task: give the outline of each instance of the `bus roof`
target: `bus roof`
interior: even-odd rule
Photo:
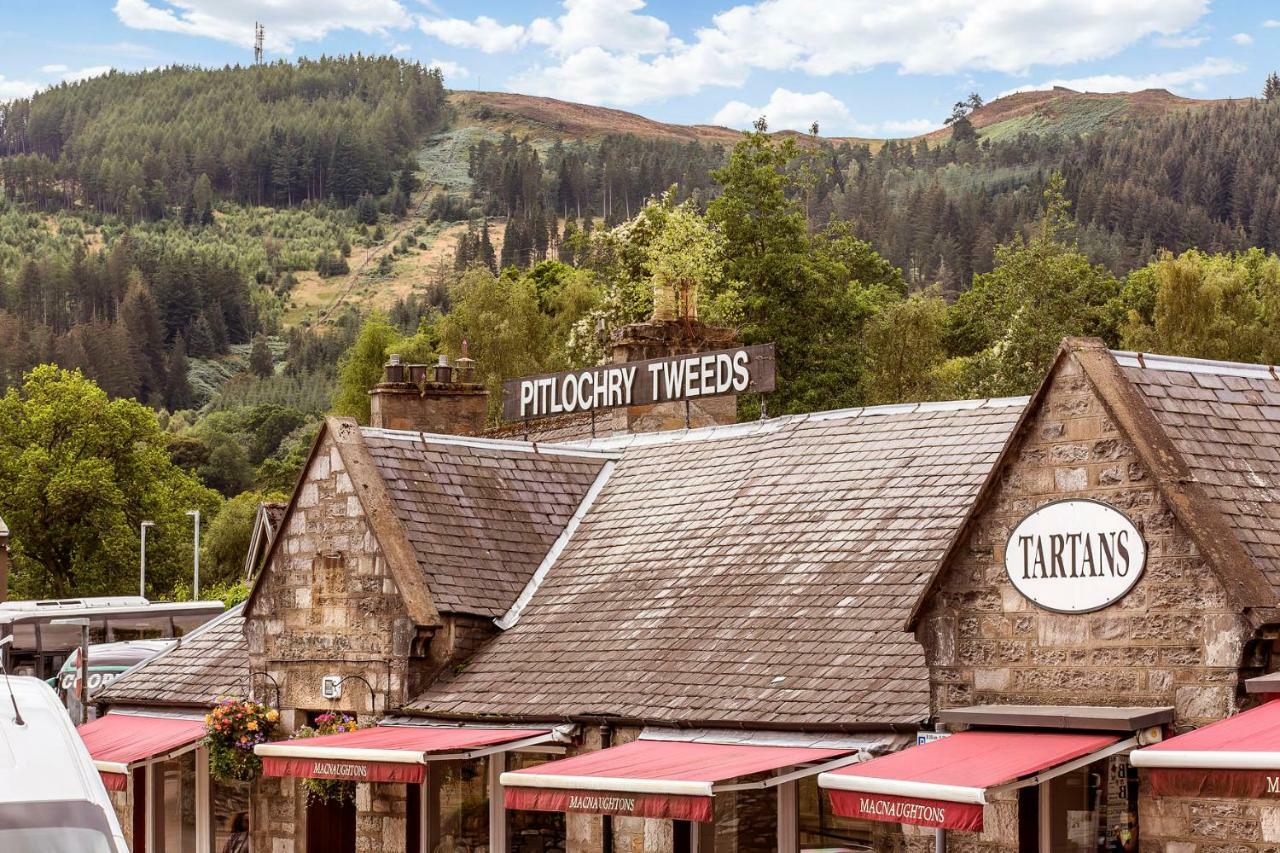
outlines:
[[[80,600],[74,605],[15,609],[9,607],[10,602],[0,603],[0,625],[21,623],[48,622],[54,619],[77,617],[123,617],[134,616],[145,617],[154,616],[202,614],[217,615],[225,610],[224,602],[217,600],[186,602],[148,602],[144,598],[128,604],[99,604],[92,599]]]

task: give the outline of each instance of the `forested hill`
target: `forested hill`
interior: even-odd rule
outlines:
[[[244,203],[289,205],[332,198],[345,205],[365,194],[384,194],[425,131],[440,119],[444,85],[439,72],[392,58],[351,57],[217,69],[175,67],[133,74],[112,73],[80,83],[62,85],[0,107],[0,152],[6,193],[43,205],[81,203],[101,211],[159,219],[169,206],[190,206],[200,176],[206,176],[214,195]]]

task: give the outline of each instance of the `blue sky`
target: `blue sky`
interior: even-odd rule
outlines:
[[[265,23],[269,59],[364,51],[396,55],[442,66],[450,88],[516,91],[621,108],[662,120],[746,127],[763,112],[773,128],[803,128],[818,119],[825,134],[909,135],[937,126],[953,102],[976,90],[988,99],[1009,91],[1058,84],[1097,92],[1160,87],[1191,97],[1243,97],[1256,95],[1266,74],[1280,64],[1280,2],[1185,0],[983,0],[684,0],[528,0],[521,2],[426,0],[0,0],[0,99],[21,96],[61,80],[81,79],[113,68],[132,70],[178,63],[209,65],[250,62],[254,20]]]

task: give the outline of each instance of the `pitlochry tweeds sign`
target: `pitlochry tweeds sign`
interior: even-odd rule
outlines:
[[[1092,499],[1054,501],[1027,515],[1011,532],[1005,548],[1005,567],[1011,582],[1028,599],[1042,608],[1062,613],[1083,613],[1105,608],[1127,594],[1139,580],[1145,566],[1147,548],[1140,531],[1125,514],[1104,503]]]
[[[774,344],[762,344],[717,351],[614,364],[559,373],[508,380],[503,385],[503,417],[509,421],[588,412],[602,409],[694,400],[698,398],[773,391],[776,383]]]

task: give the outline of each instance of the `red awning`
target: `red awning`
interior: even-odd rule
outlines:
[[[718,783],[792,766],[827,761],[856,752],[853,748],[838,749],[645,739],[501,775],[506,808],[548,811],[567,811],[706,821],[713,819],[712,798]]]
[[[969,831],[981,831],[986,791],[1093,754],[1119,743],[1120,737],[1108,734],[989,731],[966,731],[818,776],[820,786],[828,789],[834,813],[849,817]]]
[[[191,748],[204,737],[204,722],[200,719],[166,717],[135,714],[111,713],[103,717],[78,727],[78,731],[97,767],[107,788],[113,790],[127,789],[128,773],[133,765],[153,758],[170,756]]]
[[[1131,761],[1134,766],[1150,769],[1147,775],[1157,796],[1244,798],[1277,797],[1280,793],[1280,701],[1270,701],[1260,706],[1132,753]]]
[[[425,778],[425,763],[431,760],[463,759],[553,740],[551,729],[520,729],[464,727],[386,725],[352,732],[258,745],[254,750],[263,760],[263,775],[382,782],[422,783]]]

